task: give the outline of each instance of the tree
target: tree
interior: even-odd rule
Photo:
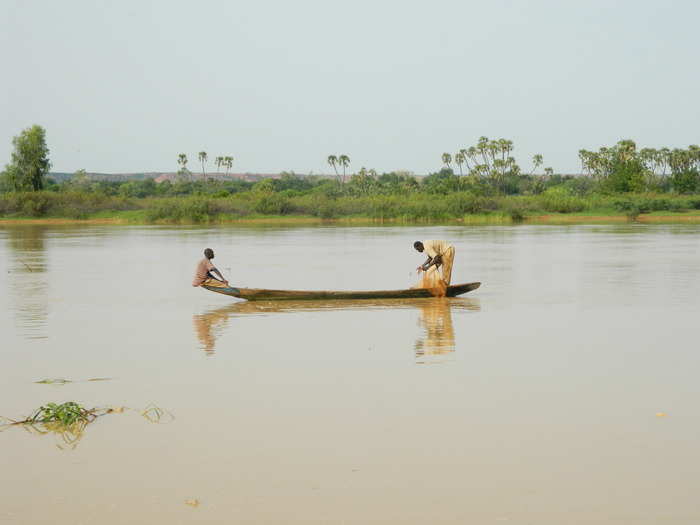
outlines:
[[[350,157],[344,154],[341,154],[338,159],[338,161],[341,165],[343,168],[343,177],[342,182],[345,183],[346,173],[346,168],[349,166],[350,162]]]
[[[90,185],[90,181],[89,177],[87,173],[84,169],[79,169],[73,174],[68,182],[70,186],[82,189],[86,189]]]
[[[358,194],[364,195],[368,195],[377,184],[376,177],[376,171],[372,169],[368,170],[364,167],[362,167],[357,174],[352,176],[350,179],[349,186],[351,190]]]
[[[471,171],[470,161],[471,157],[470,151],[467,149],[463,148],[458,151],[461,156],[462,161],[466,167],[468,172]]]
[[[219,156],[215,158],[215,163],[217,167],[217,173],[220,173],[221,166],[225,164],[224,157],[220,156]]]
[[[453,159],[460,166],[460,175],[462,171],[461,163],[465,164],[472,183],[488,182],[493,188],[500,192],[509,193],[517,192],[519,187],[523,182],[522,178],[528,176],[521,173],[521,169],[512,154],[514,147],[512,141],[504,139],[491,140],[487,137],[481,136],[476,145],[460,149]],[[535,167],[539,167],[542,163],[542,156],[538,154],[534,158]],[[442,161],[448,166],[445,156],[450,154],[445,154]]]
[[[182,175],[189,178],[191,174],[187,167],[188,160],[186,154],[182,153],[178,155],[178,165],[180,165],[180,169],[178,171],[178,175]]]
[[[531,176],[537,168],[543,163],[543,157],[541,154],[537,154],[533,156],[533,167],[530,173]]]
[[[462,166],[465,162],[466,159],[464,154],[460,151],[454,155],[454,159],[455,163],[459,166],[460,174],[460,176],[463,176],[463,173]]]
[[[336,166],[338,162],[338,158],[334,155],[329,155],[327,158],[327,162],[334,170],[338,179],[340,179],[340,175],[339,174]]]
[[[447,153],[443,153],[442,155],[442,159],[443,165],[444,163],[447,168],[450,168],[450,165],[452,161],[452,157],[451,154]]]
[[[631,140],[621,140],[615,146],[599,148],[598,152],[583,150],[579,150],[579,158],[581,159],[583,171],[593,177],[601,186],[605,190],[613,192],[625,192],[642,191],[647,183],[648,175],[651,170],[647,167],[645,157],[637,152],[635,142]],[[672,168],[672,153],[669,162]]]
[[[182,153],[178,155],[178,163],[181,167],[181,168],[185,169],[188,162],[188,160],[186,154]]]
[[[18,136],[14,137],[12,142],[14,147],[10,164],[5,167],[3,177],[10,188],[16,191],[39,191],[43,189],[46,182],[46,178],[51,166],[48,156],[49,152],[45,139],[45,129],[38,125],[34,125],[22,131]]]
[[[202,166],[202,174],[204,179],[206,180],[206,175],[204,166],[208,159],[207,153],[204,151],[200,151],[198,154],[199,161],[201,162]]]
[[[226,168],[226,175],[228,175],[230,169],[232,168],[234,159],[232,156],[225,156],[224,159],[224,165]]]

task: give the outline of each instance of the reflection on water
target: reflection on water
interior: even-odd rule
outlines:
[[[480,311],[479,299],[473,298],[431,298],[425,299],[346,300],[318,301],[273,301],[239,302],[192,316],[194,328],[202,349],[209,355],[214,355],[216,341],[225,331],[231,318],[236,316],[265,315],[280,313],[316,312],[350,310],[415,309],[419,312],[418,323],[422,330],[414,345],[416,362],[421,364],[429,361],[436,362],[429,358],[436,356],[444,356],[455,351],[455,339],[452,316],[452,310],[461,310]]]
[[[88,422],[84,421],[78,421],[69,425],[58,422],[51,422],[22,425],[26,431],[32,434],[53,436],[55,441],[56,447],[62,450],[73,450],[77,447],[84,435]]]
[[[455,351],[455,340],[450,301],[445,298],[436,298],[427,300],[419,305],[420,311],[419,324],[423,330],[422,334],[415,343],[415,354],[417,363],[422,364],[439,361],[431,359],[437,356],[445,356]],[[475,300],[471,300],[465,307],[472,310],[479,310],[479,303]]]
[[[216,339],[227,325],[230,317],[233,313],[232,306],[226,306],[221,308],[209,311],[203,314],[195,314],[193,317],[193,323],[196,335],[203,349],[208,356],[214,354]]]
[[[29,339],[41,339],[46,338],[46,324],[48,315],[47,272],[47,262],[45,241],[47,228],[43,226],[24,226],[16,228],[9,228],[5,229],[10,263],[8,269],[8,274],[11,290],[11,295],[16,306],[14,310],[18,332]]]

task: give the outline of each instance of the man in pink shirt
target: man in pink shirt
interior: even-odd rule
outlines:
[[[205,258],[200,261],[197,265],[194,278],[191,286],[197,287],[200,286],[210,279],[220,282],[227,286],[228,286],[228,282],[214,265],[211,261],[214,257],[214,253],[212,249],[208,248],[204,250]],[[214,274],[218,275],[219,278],[215,277]]]

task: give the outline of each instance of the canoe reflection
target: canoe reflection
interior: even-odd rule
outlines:
[[[443,356],[455,351],[455,340],[452,316],[452,310],[463,310],[480,311],[479,299],[472,298],[431,298],[427,299],[345,300],[323,301],[273,301],[239,302],[193,316],[194,329],[202,349],[209,355],[214,353],[217,338],[223,333],[232,317],[281,313],[294,313],[307,311],[370,310],[395,309],[414,309],[419,311],[418,324],[422,329],[414,345],[416,361],[422,363],[434,360],[433,356]]]

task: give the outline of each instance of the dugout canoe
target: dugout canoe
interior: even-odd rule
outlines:
[[[347,299],[390,299],[413,298],[426,298],[435,296],[430,289],[420,288],[393,290],[365,291],[316,291],[294,290],[278,290],[201,285],[202,287],[214,292],[251,301],[290,300],[324,300]],[[480,287],[480,282],[450,285],[446,292],[446,297],[455,297],[467,293]]]

